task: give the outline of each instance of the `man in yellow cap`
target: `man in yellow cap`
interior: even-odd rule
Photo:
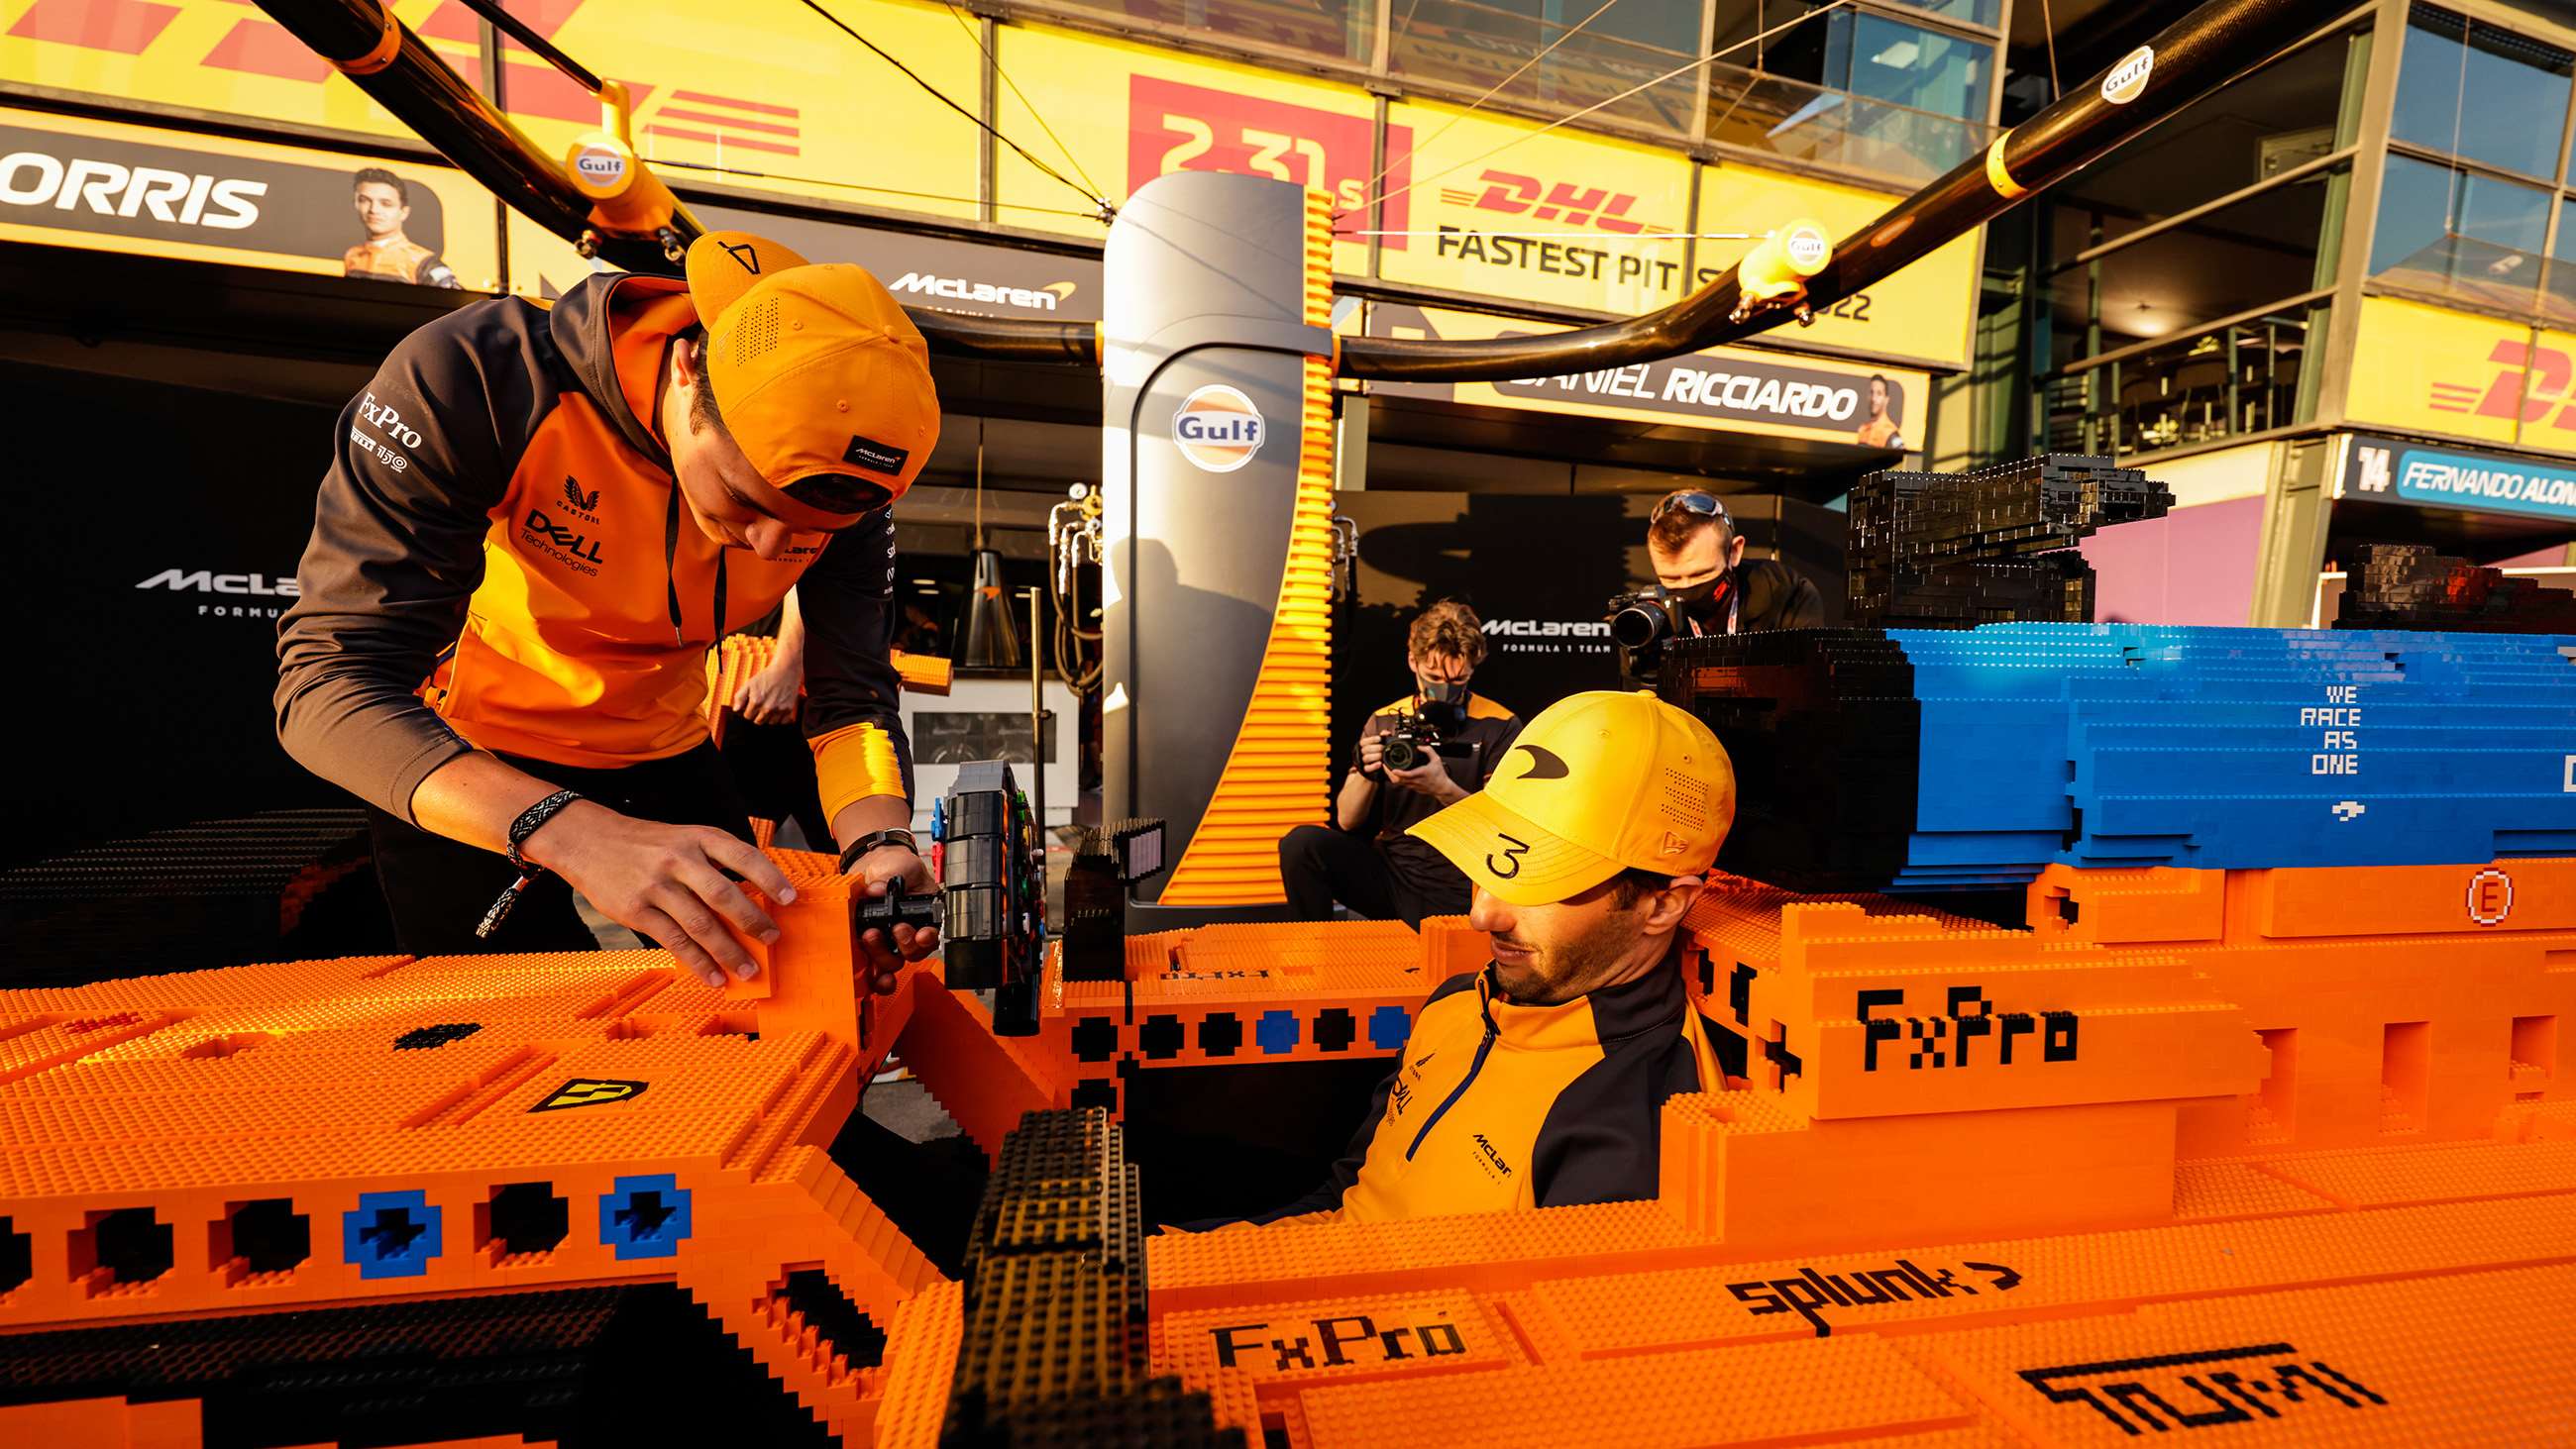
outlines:
[[[1319,1190],[1256,1221],[1330,1211],[1360,1221],[1651,1198],[1658,1187],[1660,1105],[1670,1096],[1723,1088],[1713,1045],[1688,1001],[1678,961],[1681,925],[1731,824],[1735,791],[1729,759],[1704,723],[1649,694],[1602,691],[1569,696],[1529,721],[1487,786],[1412,828],[1465,872],[1474,889],[1470,923],[1491,935],[1493,958],[1483,970],[1451,978],[1431,994],[1349,1150]]]
[[[748,843],[746,813],[708,739],[702,711],[705,649],[798,591],[807,633],[807,731],[843,870],[925,891],[932,883],[909,831],[910,766],[889,655],[895,558],[890,504],[910,487],[936,443],[941,416],[923,339],[885,288],[858,266],[813,264],[774,242],[734,231],[701,237],[686,254],[685,280],[610,273],[585,279],[551,307],[509,296],[462,308],[407,337],[341,417],[292,608],[280,624],[279,739],[298,760],[368,803],[377,866],[403,950],[419,953],[588,949],[572,894],[668,948],[684,969],[711,983],[755,969],[743,938],[775,939],[776,925],[735,882],[792,900],[787,881]],[[878,987],[937,944],[934,931],[864,942]]]

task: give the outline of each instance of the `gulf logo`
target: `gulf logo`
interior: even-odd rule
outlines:
[[[1209,385],[1193,390],[1175,412],[1172,421],[1172,438],[1186,459],[1205,471],[1223,473],[1237,470],[1252,461],[1262,445],[1266,431],[1264,419],[1247,395],[1229,385]]]

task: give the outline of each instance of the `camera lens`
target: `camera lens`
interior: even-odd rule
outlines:
[[[1392,734],[1387,737],[1383,746],[1382,759],[1384,767],[1390,771],[1408,771],[1418,767],[1420,760],[1420,751],[1416,744],[1408,735]]]
[[[1660,610],[1645,606],[1631,606],[1616,613],[1609,622],[1613,639],[1624,648],[1635,649],[1651,643],[1669,629],[1669,618]]]

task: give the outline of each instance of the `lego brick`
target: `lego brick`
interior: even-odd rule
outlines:
[[[1737,764],[1739,817],[1719,860],[1724,869],[1807,891],[1981,889],[2023,885],[2052,861],[2087,868],[2254,868],[2467,863],[2576,853],[2576,795],[2564,790],[2565,723],[2576,697],[2576,637],[2227,629],[2118,624],[1996,623],[1969,630],[1798,631],[1682,641],[1666,652],[1662,693],[1708,722]],[[2457,748],[2462,719],[2477,721],[2478,750]]]
[[[2576,1268],[2560,1265],[2142,1306],[2132,1312],[2060,1319],[1893,1340],[1901,1354],[1955,1381],[2002,1425],[2036,1443],[2113,1445],[2212,1428],[2302,1445],[2564,1443],[2571,1423],[2564,1388],[2576,1378],[2576,1339],[2565,1332],[2565,1304],[2576,1289]]]
[[[2332,628],[2412,629],[2458,633],[2576,634],[2576,593],[2544,586],[2529,577],[2508,577],[2498,568],[2478,566],[2463,558],[2441,555],[2425,544],[2356,543]]]
[[[1910,1332],[1929,1324],[2127,1312],[2142,1303],[2276,1291],[2397,1276],[2434,1277],[2508,1265],[2576,1262],[2576,1199],[2561,1196],[2144,1228],[2105,1233],[1830,1251],[1769,1260],[1686,1264],[1680,1257],[1651,1271],[1542,1278],[1531,1290],[1533,1298],[1586,1359],[1781,1339]]]
[[[2267,1160],[2256,1164],[2264,1173],[2347,1208],[2381,1208],[2399,1205],[2576,1192],[2576,1140],[2520,1143],[2472,1143],[2422,1147],[2414,1151],[2323,1154]]]
[[[1531,1366],[1315,1388],[1299,1395],[1306,1425],[1316,1446],[1438,1441],[1486,1446],[1635,1445],[1795,1442],[1963,1426],[1973,1421],[1972,1410],[1881,1340],[1859,1338],[1804,1345],[1767,1345],[1725,1352],[1676,1353],[1576,1365]]]

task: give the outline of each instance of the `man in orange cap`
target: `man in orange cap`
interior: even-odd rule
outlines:
[[[792,900],[788,882],[748,843],[746,814],[709,742],[701,710],[707,646],[798,592],[807,629],[807,732],[843,870],[925,891],[932,884],[909,830],[910,765],[889,655],[895,575],[891,503],[910,487],[936,442],[941,418],[923,339],[882,284],[858,266],[811,264],[775,242],[733,231],[701,237],[686,254],[686,280],[617,274],[590,277],[550,307],[512,296],[464,307],[407,337],[343,414],[292,607],[280,625],[279,739],[296,759],[368,803],[377,864],[403,950],[419,953],[588,949],[572,895],[670,949],[683,968],[711,984],[755,969],[742,938],[775,939],[776,925],[735,882]],[[937,945],[935,931],[865,941],[878,988]]]
[[[1689,1003],[1678,961],[1681,925],[1731,824],[1735,794],[1730,762],[1710,729],[1691,715],[1648,694],[1601,691],[1568,696],[1529,721],[1484,789],[1412,827],[1465,873],[1474,888],[1470,924],[1490,934],[1494,958],[1483,970],[1454,977],[1431,993],[1348,1152],[1317,1191],[1255,1221],[1330,1212],[1361,1221],[1652,1198],[1658,1189],[1660,1107],[1668,1097],[1724,1087],[1713,1043]]]

